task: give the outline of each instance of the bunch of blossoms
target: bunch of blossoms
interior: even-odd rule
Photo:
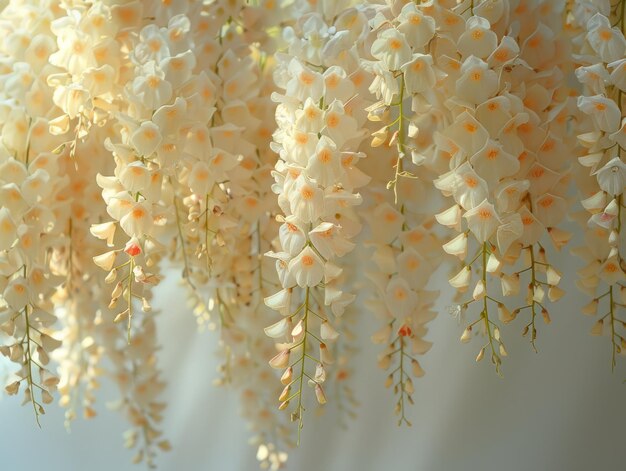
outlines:
[[[372,133],[371,154],[366,171],[373,178],[368,187],[368,219],[371,235],[369,244],[373,249],[373,267],[365,273],[375,287],[367,304],[383,325],[372,337],[373,342],[386,346],[379,356],[379,367],[389,371],[385,385],[392,388],[398,397],[395,408],[400,423],[411,424],[406,417],[406,402],[413,403],[412,395],[415,389],[411,377],[422,377],[424,372],[415,356],[425,354],[432,345],[423,338],[427,333],[426,324],[436,316],[432,306],[439,293],[425,289],[428,281],[441,259],[441,244],[432,229],[434,222],[432,207],[436,205],[437,194],[432,186],[433,173],[423,166],[422,148],[428,145],[428,131],[424,132],[429,116],[433,88],[441,74],[433,65],[429,50],[435,31],[435,20],[413,3],[403,5],[391,4],[370,9],[369,34],[363,53],[362,65],[374,78],[366,84],[376,100],[368,108],[368,118],[376,129]]]
[[[125,46],[122,39],[131,27],[133,20],[140,21],[140,4],[111,7],[98,3],[80,5],[65,4],[66,10],[53,6],[48,11],[56,16],[40,15],[48,38],[44,41],[40,35],[22,43],[34,49],[38,61],[45,63],[45,73],[31,91],[39,106],[37,113],[45,119],[44,129],[55,137],[37,139],[36,144],[51,152],[44,157],[63,177],[59,190],[47,204],[57,218],[59,235],[56,245],[48,250],[51,269],[59,281],[55,294],[46,296],[57,309],[63,326],[64,348],[58,354],[63,379],[61,404],[69,407],[67,418],[72,419],[81,383],[86,387],[83,399],[84,415],[91,418],[94,414],[92,390],[98,386],[96,378],[102,371],[98,364],[103,354],[113,361],[112,375],[118,382],[125,398],[120,402],[134,427],[129,433],[136,436],[140,429],[147,448],[155,445],[161,433],[154,426],[161,420],[160,413],[163,406],[154,399],[163,387],[156,379],[154,360],[155,330],[146,322],[139,327],[138,340],[147,348],[136,353],[125,351],[118,327],[112,324],[114,314],[105,309],[94,310],[109,302],[112,309],[125,289],[121,281],[105,295],[99,288],[106,282],[115,282],[119,268],[114,267],[117,250],[98,255],[106,244],[112,247],[124,241],[115,238],[115,227],[112,223],[91,224],[103,220],[105,213],[94,197],[98,191],[96,174],[111,170],[110,154],[103,148],[104,139],[114,134],[110,118],[118,89],[114,81]],[[139,255],[138,244],[126,244],[126,253],[131,256]],[[136,456],[151,462],[154,451],[145,451]],[[137,269],[135,276],[150,283],[149,276]],[[17,12],[17,18],[37,18],[31,13]],[[145,311],[150,309],[147,297],[141,298]],[[85,236],[90,230],[98,239],[85,240]],[[164,450],[169,446],[165,440],[157,443]],[[48,193],[42,188],[39,196],[48,198]],[[94,262],[109,274],[95,270]],[[133,295],[130,289],[125,294],[129,300]],[[49,115],[58,117],[48,121]]]
[[[327,368],[334,361],[327,343],[339,338],[330,316],[340,316],[356,295],[343,291],[341,281],[341,260],[355,246],[351,240],[360,230],[361,226],[353,207],[361,203],[361,196],[354,191],[368,180],[355,166],[364,155],[356,152],[364,136],[361,127],[366,115],[359,106],[351,73],[360,76],[354,45],[360,41],[360,30],[349,25],[361,15],[353,7],[343,10],[345,3],[319,2],[310,10],[302,11],[297,23],[284,31],[284,38],[289,44],[287,52],[276,55],[277,62],[274,78],[277,85],[285,94],[274,93],[271,97],[277,102],[276,119],[278,126],[272,147],[280,156],[273,173],[276,183],[272,186],[283,214],[276,217],[281,224],[275,250],[266,254],[276,260],[276,268],[282,289],[264,300],[266,304],[283,315],[283,319],[265,329],[267,335],[277,340],[277,354],[269,361],[272,367],[284,371],[280,380],[285,387],[279,397],[279,409],[285,409],[295,402],[290,418],[298,423],[298,437],[302,428],[305,405],[305,381],[313,388],[318,402],[323,405],[327,398],[322,385],[327,377]]]
[[[82,409],[82,416],[88,419],[96,416],[95,401],[95,391],[99,386],[99,378],[103,373],[102,363],[104,350],[97,341],[100,327],[96,321],[96,312],[107,305],[109,296],[106,275],[102,270],[95,269],[92,257],[106,249],[106,242],[90,236],[90,223],[106,218],[106,212],[101,198],[100,189],[96,183],[96,175],[102,168],[101,164],[107,161],[108,152],[102,145],[102,140],[106,135],[106,128],[94,128],[85,142],[78,142],[75,159],[70,157],[69,150],[65,150],[59,158],[60,172],[68,177],[68,182],[56,199],[66,202],[62,216],[66,226],[62,243],[51,253],[51,268],[56,276],[63,280],[53,298],[60,324],[63,344],[55,353],[54,360],[58,362],[60,381],[60,405],[66,408],[66,428],[70,427],[71,422]],[[106,322],[111,325],[113,317],[105,317]],[[79,162],[77,169],[76,158]],[[88,159],[82,156],[89,155]]]
[[[217,312],[220,332],[220,356],[224,362],[219,369],[223,376],[215,382],[241,391],[244,414],[254,435],[249,442],[258,447],[258,457],[262,464],[275,468],[286,460],[285,447],[292,445],[282,417],[277,414],[273,399],[279,394],[264,361],[271,346],[261,327],[271,318],[263,300],[279,284],[270,260],[262,255],[270,248],[278,228],[273,218],[278,212],[275,196],[271,193],[272,179],[271,172],[277,156],[269,149],[275,106],[269,97],[273,89],[272,64],[268,63],[264,31],[286,14],[281,8],[276,18],[271,8],[253,7],[241,2],[231,2],[226,12],[220,3],[206,5],[197,24],[192,25],[198,58],[197,70],[213,70],[215,109],[210,121],[209,142],[217,156],[208,162],[195,162],[187,175],[187,185],[179,185],[175,191],[186,212],[176,215],[181,244],[179,252],[185,266],[183,275],[192,295],[190,299],[201,327]],[[260,23],[264,29],[256,30],[254,46],[250,42],[250,31]],[[209,38],[206,31],[216,31],[216,38]]]
[[[17,367],[5,389],[8,394],[13,395],[23,392],[24,402],[32,404],[37,422],[40,414],[45,414],[44,405],[51,403],[59,380],[49,368],[50,354],[62,344],[57,338],[55,313],[52,295],[61,281],[52,270],[49,254],[61,245],[65,229],[67,204],[58,197],[67,184],[67,177],[63,176],[59,155],[48,152],[59,144],[58,140],[48,132],[48,120],[45,113],[53,106],[45,81],[52,68],[47,63],[47,55],[55,47],[48,27],[56,9],[47,1],[35,5],[16,3],[6,7],[0,25],[2,36],[0,43],[0,156],[0,306],[0,352]]]
[[[545,305],[545,298],[555,301],[565,293],[557,286],[561,276],[547,261],[540,239],[547,233],[558,249],[568,240],[569,234],[555,227],[562,219],[568,207],[565,194],[569,180],[567,152],[573,145],[567,126],[567,116],[573,112],[568,89],[562,84],[568,60],[567,39],[558,20],[542,24],[546,10],[558,9],[560,5],[548,2],[509,4],[505,2],[467,2],[451,9],[438,5],[427,5],[439,28],[432,48],[433,62],[447,75],[439,85],[441,105],[437,108],[449,110],[440,118],[434,138],[434,146],[425,163],[441,175],[434,183],[444,196],[453,197],[454,205],[435,216],[438,222],[459,234],[442,247],[445,251],[463,260],[462,269],[450,279],[450,284],[460,293],[466,292],[472,283],[473,268],[478,271],[478,280],[473,286],[471,298],[460,302],[458,309],[461,314],[474,302],[481,306],[479,317],[467,325],[460,340],[468,342],[477,326],[487,335],[488,341],[480,350],[476,360],[481,361],[487,349],[497,372],[507,352],[490,307],[495,305],[501,321],[510,323],[522,310],[529,309],[530,320],[523,330],[524,335],[529,334],[533,347],[537,335],[535,319],[540,312],[547,324],[551,321]],[[530,274],[525,305],[512,311],[494,296],[492,279],[500,278],[503,297],[519,293],[521,276],[524,272]],[[522,269],[509,273],[503,268],[507,265],[514,269],[521,254]],[[471,234],[477,247],[468,257]]]
[[[589,5],[585,2],[576,1],[572,21],[579,34],[577,38],[577,59],[581,65],[576,71],[576,75],[583,87],[583,93],[578,99],[578,107],[585,118],[579,122],[579,140],[584,150],[578,160],[578,187],[583,198],[582,202],[585,212],[578,214],[579,224],[585,228],[584,237],[585,245],[576,249],[575,253],[585,261],[586,265],[579,271],[578,287],[593,299],[582,309],[584,313],[591,316],[597,315],[599,308],[602,315],[595,323],[591,332],[595,335],[608,334],[611,340],[612,350],[611,365],[615,367],[617,354],[626,352],[625,321],[619,315],[626,305],[626,262],[624,257],[626,240],[624,228],[626,202],[623,194],[626,183],[626,121],[623,95],[626,90],[626,41],[624,37],[626,1],[617,1],[612,4],[607,0]]]

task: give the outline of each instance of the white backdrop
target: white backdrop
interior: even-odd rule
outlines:
[[[553,325],[540,327],[538,340],[539,354],[535,354],[526,340],[521,338],[522,318],[502,330],[510,356],[504,360],[504,379],[497,377],[487,359],[480,364],[473,362],[480,344],[477,339],[467,346],[458,342],[462,329],[446,311],[447,300],[439,303],[439,317],[432,322],[428,339],[435,343],[423,361],[426,377],[416,381],[415,405],[408,411],[413,428],[398,428],[392,411],[394,399],[383,386],[385,375],[376,365],[377,348],[367,340],[377,325],[364,313],[359,334],[364,347],[358,357],[355,384],[361,405],[358,419],[344,432],[329,413],[319,419],[312,412],[306,416],[302,448],[291,452],[287,468],[295,471],[396,470],[438,471],[526,471],[559,470],[576,471],[625,469],[626,385],[621,384],[626,375],[626,359],[621,358],[615,374],[611,374],[609,339],[592,337],[588,333],[593,321],[579,313],[584,299],[571,284],[578,262],[564,253],[559,266],[568,270],[564,286],[568,294],[552,312]],[[174,449],[159,458],[160,470],[256,470],[255,450],[247,444],[246,422],[239,416],[239,396],[211,386],[216,374],[216,333],[196,334],[194,317],[182,307],[181,294],[173,283],[161,286],[154,304],[162,309],[159,322],[162,366],[169,385],[165,395],[169,402],[164,426]],[[64,430],[62,411],[51,405],[38,430],[30,407],[19,407],[16,399],[4,396],[0,401],[0,470],[16,469],[49,471],[78,470],[102,471],[144,469],[130,464],[131,454],[122,448],[123,418],[98,403],[99,416],[91,421],[76,420],[70,435]],[[443,279],[438,285],[443,291],[448,289]],[[113,397],[105,386],[103,394]]]

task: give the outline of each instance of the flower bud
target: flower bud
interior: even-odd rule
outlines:
[[[280,352],[271,359],[269,363],[272,368],[278,369],[282,369],[287,367],[289,363],[290,354],[290,350],[287,349]]]
[[[591,330],[591,335],[598,336],[602,335],[603,331],[603,321],[604,320],[600,319],[594,325]]]
[[[476,362],[480,362],[484,357],[485,349],[486,348],[482,347],[479,352],[475,360]]]
[[[282,391],[278,399],[278,400],[282,402],[286,400],[289,396],[290,391],[291,389],[291,385],[286,385]]]
[[[326,404],[327,400],[325,396],[324,392],[322,388],[319,384],[316,384],[315,389],[315,393],[318,403],[322,405]]]
[[[328,321],[322,321],[320,328],[320,336],[322,340],[329,340],[331,341],[336,340],[339,334],[332,326]]]
[[[109,284],[115,281],[117,277],[117,269],[114,268],[109,272],[105,278],[105,283]]]
[[[281,383],[284,385],[288,384],[292,381],[293,373],[293,369],[292,367],[288,367],[284,372],[280,379]]]
[[[113,321],[114,323],[118,323],[128,318],[130,314],[130,311],[127,307],[127,309],[117,314]]]
[[[323,364],[331,364],[335,361],[331,353],[328,349],[326,345],[324,343],[320,343],[320,360],[321,360]]]
[[[116,257],[117,253],[113,250],[93,257],[94,263],[99,267],[108,272],[112,270]]]
[[[152,311],[152,308],[150,304],[146,298],[142,298],[142,310],[144,313],[148,313]]]
[[[422,377],[425,373],[418,361],[414,359],[411,360],[412,371],[414,376],[417,377]]]

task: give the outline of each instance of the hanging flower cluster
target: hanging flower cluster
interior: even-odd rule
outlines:
[[[611,367],[616,366],[616,355],[626,349],[626,340],[624,336],[624,320],[619,315],[626,305],[625,262],[624,256],[626,240],[623,227],[626,204],[623,193],[626,186],[626,166],[624,153],[626,149],[626,120],[623,95],[626,90],[626,41],[624,33],[626,1],[619,1],[612,5],[607,1],[592,6],[582,2],[576,2],[576,14],[572,20],[579,44],[577,59],[582,65],[576,69],[576,76],[584,89],[577,102],[580,112],[578,128],[578,138],[583,149],[579,158],[579,188],[585,213],[580,213],[578,219],[584,230],[584,246],[576,249],[576,253],[587,263],[579,272],[578,287],[593,298],[583,309],[584,313],[591,316],[597,315],[600,307],[602,315],[592,327],[592,334],[600,335],[606,332],[610,336],[612,347]]]
[[[432,88],[440,74],[434,66],[428,50],[435,33],[435,20],[412,3],[406,3],[398,14],[392,7],[377,11],[369,21],[369,47],[372,59],[363,63],[363,67],[373,75],[369,88],[376,100],[368,108],[368,118],[375,129],[370,145],[377,151],[374,157],[379,161],[367,171],[373,178],[370,197],[372,204],[369,220],[374,266],[366,273],[376,289],[367,304],[384,325],[373,335],[372,341],[386,346],[379,356],[379,366],[389,371],[385,385],[393,389],[398,398],[395,408],[400,423],[411,425],[405,414],[405,401],[413,403],[412,396],[415,390],[411,377],[422,377],[424,372],[415,356],[426,353],[432,344],[424,339],[427,332],[426,323],[436,317],[432,307],[438,293],[425,288],[441,259],[440,240],[432,231],[434,219],[430,210],[437,198],[432,183],[434,174],[423,167],[428,121],[432,118],[426,114]]]
[[[288,44],[287,52],[278,56],[275,77],[277,86],[285,90],[284,94],[274,93],[273,98],[278,104],[276,112],[277,128],[272,148],[280,157],[275,167],[273,191],[278,194],[278,203],[284,214],[276,218],[281,224],[278,233],[277,251],[268,252],[268,256],[276,260],[276,268],[282,289],[265,299],[266,305],[279,312],[284,318],[265,329],[267,335],[278,340],[278,353],[269,361],[272,367],[283,371],[280,382],[285,386],[279,397],[279,410],[296,403],[290,418],[298,423],[298,432],[303,424],[305,381],[314,389],[318,404],[323,404],[327,401],[323,386],[329,365],[334,362],[328,343],[336,340],[340,334],[334,327],[333,317],[342,315],[356,295],[343,290],[341,259],[354,248],[353,238],[359,233],[361,226],[354,208],[362,202],[361,196],[354,191],[368,181],[355,165],[365,156],[357,150],[365,135],[361,127],[366,114],[356,106],[358,98],[351,74],[357,71],[358,63],[344,47],[359,41],[360,31],[347,29],[345,25],[360,21],[360,12],[349,8],[336,17],[337,11],[325,4],[318,10],[303,12],[295,26],[285,29],[284,36]]]
[[[412,381],[425,373],[417,357],[429,352],[428,323],[436,317],[435,301],[441,296],[429,283],[441,265],[449,269],[455,294],[449,311],[465,323],[461,341],[470,341],[478,330],[485,338],[475,361],[487,355],[498,373],[507,351],[501,329],[520,316],[522,333],[537,350],[540,317],[549,325],[565,274],[549,260],[573,238],[562,223],[569,214],[578,224],[584,245],[573,250],[584,262],[577,284],[591,299],[582,312],[598,316],[591,333],[610,335],[613,367],[618,354],[626,352],[625,186],[626,0],[537,0],[355,0],[297,2],[286,0],[133,1],[15,0],[1,3],[0,25],[0,352],[15,368],[4,389],[32,406],[37,420],[56,396],[66,411],[66,426],[79,415],[89,419],[97,415],[96,391],[106,374],[119,386],[119,400],[114,404],[130,422],[124,445],[137,450],[133,461],[155,465],[158,451],[171,448],[160,427],[166,407],[157,359],[157,323],[151,300],[163,279],[177,273],[200,330],[219,330],[218,384],[238,390],[262,468],[280,469],[287,460],[286,448],[299,443],[304,414],[314,395],[319,406],[336,396],[340,418],[353,417],[357,402],[350,385],[362,313],[372,314],[381,322],[371,341],[380,345],[379,362],[396,397],[395,410],[400,423],[410,424],[406,410],[418,388]],[[297,423],[297,440],[287,419]]]
[[[480,306],[479,317],[467,325],[460,340],[469,342],[476,327],[487,334],[488,341],[480,350],[476,360],[481,361],[486,350],[497,372],[507,351],[494,315],[495,310],[502,322],[508,323],[524,310],[528,310],[530,319],[523,329],[534,347],[537,335],[536,316],[541,314],[546,324],[551,322],[545,302],[558,300],[564,293],[558,286],[561,276],[558,270],[548,263],[541,240],[547,232],[558,249],[568,240],[569,235],[557,227],[570,207],[566,198],[571,163],[568,154],[575,144],[573,134],[566,124],[573,108],[568,88],[563,78],[569,71],[565,53],[569,39],[560,20],[549,23],[544,19],[560,18],[560,5],[553,2],[520,3],[517,7],[501,2],[484,2],[476,5],[472,3],[464,10],[435,7],[431,12],[442,24],[441,33],[433,43],[434,61],[446,75],[441,85],[443,102],[437,108],[450,110],[442,118],[434,137],[434,155],[428,163],[441,173],[433,185],[455,201],[453,205],[436,216],[438,221],[458,234],[442,248],[464,262],[459,272],[449,282],[460,294],[471,288],[471,298],[460,300],[458,309],[461,313],[474,303]],[[495,292],[494,282],[499,277],[502,297],[518,295],[524,274],[529,274],[524,305],[511,310]],[[473,281],[473,268],[478,271],[478,279]],[[465,20],[457,11],[470,16]]]

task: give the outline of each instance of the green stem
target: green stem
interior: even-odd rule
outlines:
[[[132,299],[133,293],[132,293],[134,261],[134,257],[131,257],[129,265],[128,288],[128,306],[129,312],[128,312],[127,335],[127,342],[130,346],[131,340],[131,331],[133,308],[133,301]]]
[[[34,384],[32,372],[32,356],[31,347],[30,328],[31,328],[29,319],[28,310],[28,304],[24,308],[25,326],[26,332],[25,330],[26,347],[25,351],[26,355],[27,370],[28,380],[28,387],[31,401],[35,414],[37,424],[41,429],[41,425],[39,419],[39,412],[37,408],[37,405],[34,394],[33,385]],[[24,273],[26,273],[26,269],[24,266]]]
[[[302,354],[300,359],[301,363],[301,370],[299,380],[299,389],[297,410],[298,418],[298,425],[297,446],[300,446],[301,431],[303,424],[303,414],[302,399],[303,383],[305,375],[305,362],[307,342],[308,324],[309,300],[310,288],[306,287],[303,319],[304,327],[304,335],[302,343]]]

